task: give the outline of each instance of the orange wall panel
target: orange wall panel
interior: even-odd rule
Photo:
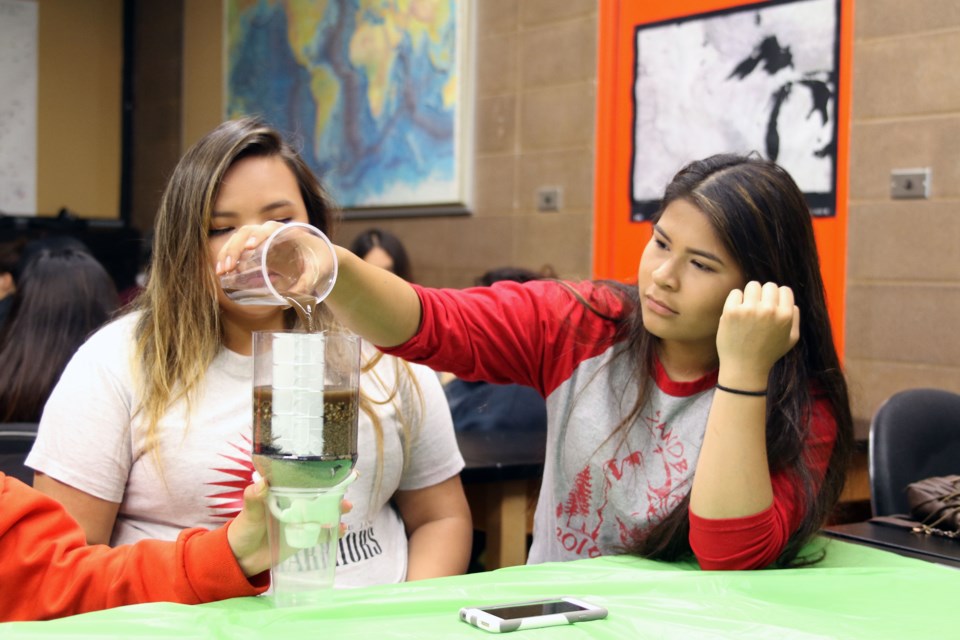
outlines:
[[[635,277],[640,254],[651,233],[650,222],[631,222],[630,193],[634,104],[632,99],[635,65],[634,31],[637,26],[753,4],[760,4],[759,0],[675,0],[671,2],[640,2],[629,0],[601,0],[599,20],[597,147],[595,172],[594,277],[633,281]],[[813,219],[834,334],[839,352],[843,354],[843,325],[845,286],[850,110],[853,0],[841,0],[838,98],[837,109],[837,170],[835,216]]]

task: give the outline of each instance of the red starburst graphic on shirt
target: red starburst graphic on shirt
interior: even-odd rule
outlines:
[[[223,468],[215,467],[214,470],[226,475],[228,479],[207,484],[211,486],[227,488],[226,490],[210,494],[205,497],[215,502],[210,507],[214,518],[228,520],[238,515],[243,505],[243,491],[251,483],[254,469],[250,453],[252,444],[249,438],[245,436],[241,436],[246,446],[230,443],[229,446],[242,454],[241,458],[223,453],[218,456],[231,462],[232,466]]]

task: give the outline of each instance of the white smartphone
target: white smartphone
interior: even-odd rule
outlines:
[[[494,633],[503,633],[517,630],[569,624],[582,621],[601,619],[607,616],[606,609],[572,597],[563,597],[545,600],[509,603],[479,607],[463,607],[459,612],[461,620],[479,628]]]

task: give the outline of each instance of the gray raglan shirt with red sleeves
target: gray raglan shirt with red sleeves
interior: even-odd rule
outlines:
[[[625,315],[624,300],[607,287],[590,282],[562,284],[551,280],[521,284],[509,282],[465,290],[416,288],[423,307],[422,327],[407,343],[384,351],[471,380],[524,384],[538,389],[547,400],[548,428],[544,473],[535,518],[530,563],[577,559],[620,553],[676,507],[690,490],[717,378],[716,371],[692,382],[672,382],[658,363],[649,399],[624,437],[613,432],[635,404],[637,391],[633,359],[622,353],[627,344],[615,342],[615,318]],[[770,508],[742,519],[707,520],[690,513],[690,544],[703,568],[736,569],[762,567],[775,560],[804,515],[795,484],[786,472],[772,475],[775,499]],[[807,444],[807,458],[818,477],[823,475],[835,437],[835,423],[826,407],[817,402]],[[607,319],[585,307],[578,296],[602,313]]]

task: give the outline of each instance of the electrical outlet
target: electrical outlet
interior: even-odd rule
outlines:
[[[893,170],[891,173],[891,198],[896,199],[906,199],[929,198],[930,192],[930,168],[919,168],[915,169],[907,169]]]
[[[560,187],[542,187],[538,189],[536,196],[536,202],[537,210],[541,212],[552,212],[559,211],[561,206],[561,199],[562,191]]]

